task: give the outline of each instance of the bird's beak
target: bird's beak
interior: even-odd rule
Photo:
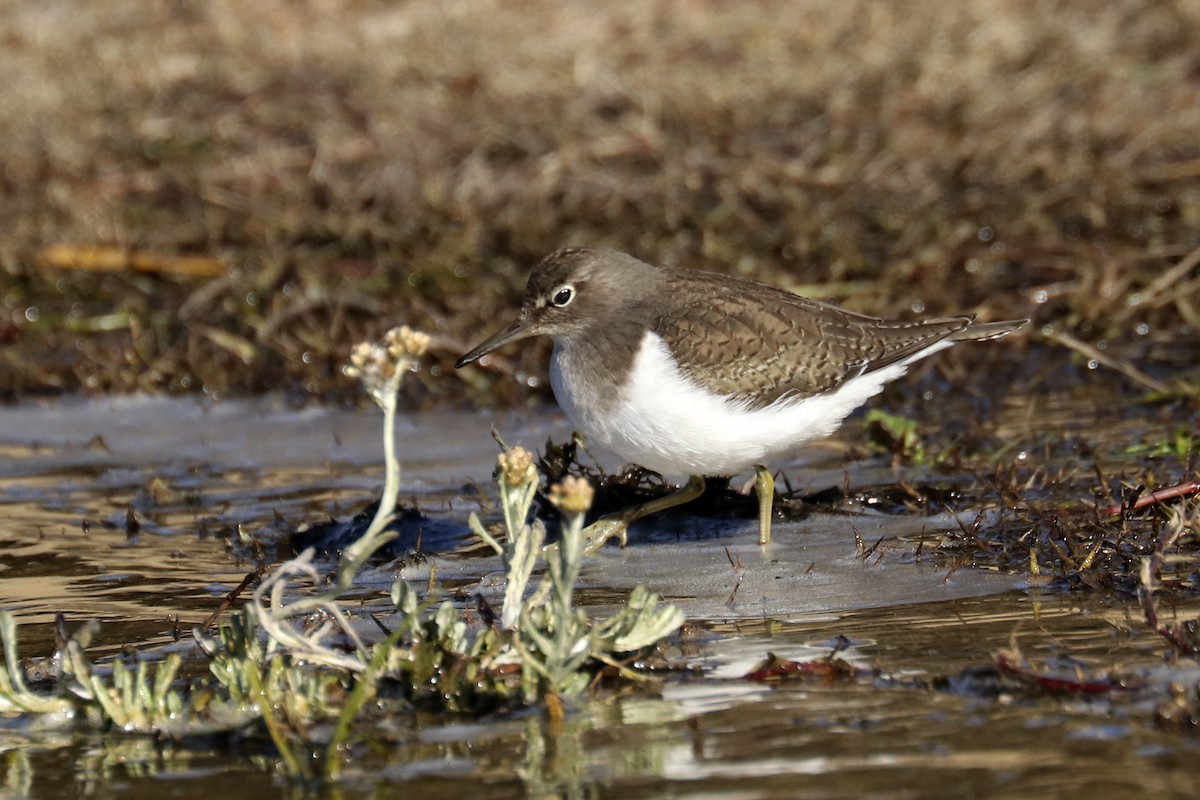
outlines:
[[[483,356],[509,343],[534,335],[536,331],[530,322],[521,315],[509,325],[496,333],[457,360],[455,364],[455,368],[460,368],[477,360]]]

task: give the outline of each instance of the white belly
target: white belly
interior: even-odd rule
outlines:
[[[853,410],[880,391],[885,384],[904,374],[909,363],[953,344],[944,340],[904,361],[851,380],[831,394],[782,403],[753,411],[711,393],[685,378],[675,365],[663,340],[651,332],[644,339],[635,360],[630,381],[611,408],[602,408],[596,397],[584,395],[570,379],[578,354],[556,342],[551,367],[551,383],[558,402],[590,444],[598,445],[635,464],[668,475],[691,474],[716,476],[737,474],[757,464],[767,464],[786,457],[807,442],[830,435]]]

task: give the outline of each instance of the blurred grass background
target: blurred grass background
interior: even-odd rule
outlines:
[[[411,385],[415,402],[526,400],[544,372],[547,343],[503,352],[493,373],[453,371],[452,360],[513,312],[529,266],[550,250],[573,243],[615,247],[659,263],[740,273],[869,313],[897,315],[973,310],[988,318],[1027,316],[1159,376],[1196,375],[1200,332],[1200,3],[1195,0],[806,0],[614,0],[610,2],[375,0],[0,1],[0,397],[63,392],[204,391],[214,395],[269,390],[336,398],[353,390],[339,371],[353,342],[405,321],[435,334],[431,366]],[[1002,361],[1028,386],[1063,378],[1069,353],[1033,339],[942,355],[938,367],[965,379]]]

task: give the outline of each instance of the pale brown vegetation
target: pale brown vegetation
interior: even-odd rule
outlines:
[[[1200,3],[1179,2],[986,0],[955,2],[855,0],[561,3],[312,1],[9,3],[0,56],[0,265],[0,392],[163,389],[253,390],[282,386],[315,393],[350,384],[338,373],[351,343],[404,321],[433,330],[440,370],[512,305],[532,261],[566,243],[616,246],[650,260],[745,273],[876,313],[976,310],[996,317],[1033,315],[1155,371],[1194,363],[1200,277],[1195,266],[1170,271],[1200,245]],[[222,260],[233,267],[227,276],[205,281],[176,275],[86,274],[38,262],[44,247],[107,246]],[[531,347],[511,368],[536,374],[543,351]],[[424,383],[426,393],[462,392],[453,380]]]

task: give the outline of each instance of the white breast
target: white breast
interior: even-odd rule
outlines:
[[[880,391],[885,384],[903,375],[910,363],[952,345],[945,339],[900,362],[848,381],[831,394],[783,402],[763,409],[748,410],[743,405],[714,394],[686,378],[677,367],[664,341],[652,332],[642,340],[628,383],[612,408],[602,408],[598,398],[586,395],[570,377],[576,374],[578,353],[556,341],[551,366],[551,382],[556,398],[579,431],[593,444],[604,448],[630,462],[667,475],[693,474],[715,476],[737,474],[757,464],[768,464],[789,455],[805,443],[831,434],[848,414]]]

